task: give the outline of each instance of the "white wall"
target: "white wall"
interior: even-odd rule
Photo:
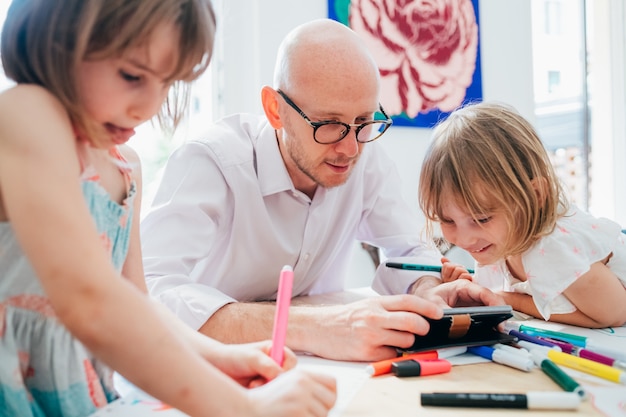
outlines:
[[[318,18],[327,17],[327,0],[294,1],[280,0],[225,0],[224,14],[219,16],[220,36],[225,45],[224,66],[219,72],[221,106],[216,117],[235,112],[262,112],[260,101],[260,90],[263,85],[271,85],[276,52],[283,36],[297,25]],[[507,102],[532,121],[534,117],[530,16],[530,3],[526,0],[480,0],[479,15],[483,94],[485,100],[495,100]],[[381,140],[387,150],[396,161],[404,181],[403,188],[404,197],[418,212],[417,195],[418,173],[429,141],[430,129],[401,127],[392,127]],[[355,261],[350,280],[355,285],[369,284],[373,273],[373,266],[368,256],[359,246],[355,244]]]

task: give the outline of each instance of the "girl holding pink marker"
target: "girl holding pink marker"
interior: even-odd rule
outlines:
[[[0,415],[27,417],[44,416],[87,417],[119,397],[112,380],[114,369],[144,392],[192,416],[326,416],[337,396],[334,378],[293,369],[296,361],[294,353],[284,348],[285,362],[279,365],[269,357],[269,341],[237,346],[223,344],[198,333],[148,297],[143,271],[139,231],[141,180],[140,160],[126,144],[139,125],[158,115],[169,128],[182,118],[189,85],[206,70],[212,53],[216,22],[210,0],[13,0],[0,38],[3,71],[17,84],[0,93]]]

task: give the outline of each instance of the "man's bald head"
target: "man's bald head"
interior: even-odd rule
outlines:
[[[279,50],[274,75],[274,88],[292,92],[296,88],[306,91],[317,88],[323,88],[330,85],[334,89],[351,88],[362,83],[374,83],[378,86],[379,74],[376,64],[364,43],[355,32],[341,23],[328,19],[318,19],[299,26],[290,32],[281,44]]]

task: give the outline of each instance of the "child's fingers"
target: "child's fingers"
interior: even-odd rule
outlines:
[[[290,349],[286,347],[284,349],[284,359],[283,364],[282,366],[283,370],[287,370],[291,369],[295,367],[297,363],[297,357],[294,352]]]
[[[473,278],[471,274],[470,274],[464,266],[456,264],[451,263],[444,258],[441,259],[443,264],[442,269],[442,282],[450,282],[459,279],[466,279],[472,282]]]
[[[284,347],[283,361],[282,365],[277,364],[269,355],[270,349],[266,347],[268,342],[271,348],[271,341],[267,342],[261,342],[261,349],[265,354],[264,356],[258,359],[258,363],[255,367],[256,372],[258,372],[260,378],[253,381],[255,386],[258,386],[272,380],[282,373],[295,367],[297,363],[297,357],[293,351],[287,347]]]
[[[442,282],[450,282],[456,280],[460,274],[457,270],[457,269],[455,265],[448,262],[443,262],[441,274]]]
[[[337,383],[335,377],[332,376],[327,374],[320,373],[316,373],[315,372],[314,377],[317,381],[321,383],[331,390],[331,391],[336,392],[337,387]]]
[[[285,354],[285,363],[288,363],[289,368],[284,368],[284,363],[282,369],[271,357],[264,355],[251,363],[252,368],[257,375],[251,379],[249,383],[247,384],[248,388],[255,388],[265,384],[274,379],[284,372],[285,369],[292,369],[295,365],[296,359]]]
[[[293,351],[287,347],[284,347],[284,356],[282,368],[285,370],[289,370],[295,366],[297,362],[297,358]],[[270,356],[272,347],[272,340],[265,340],[263,341],[250,343],[250,345],[255,347],[262,351],[265,355]]]
[[[305,372],[320,386],[315,395],[322,403],[328,409],[332,408],[336,401],[337,383],[335,377],[327,374],[311,372]]]
[[[247,387],[250,388],[250,389],[259,387],[267,383],[268,381],[262,378],[256,378],[252,380],[251,380],[248,385]]]
[[[451,282],[456,280],[456,278],[450,276],[446,276],[448,277],[442,275],[442,282],[446,283]]]
[[[470,273],[465,270],[464,272],[459,275],[459,279],[465,279],[469,281],[473,281],[473,277]]]

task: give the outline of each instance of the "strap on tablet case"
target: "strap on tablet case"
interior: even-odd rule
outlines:
[[[471,323],[471,318],[470,314],[451,315],[452,320],[451,325],[449,331],[449,338],[455,339],[460,338],[466,335],[470,327]]]

